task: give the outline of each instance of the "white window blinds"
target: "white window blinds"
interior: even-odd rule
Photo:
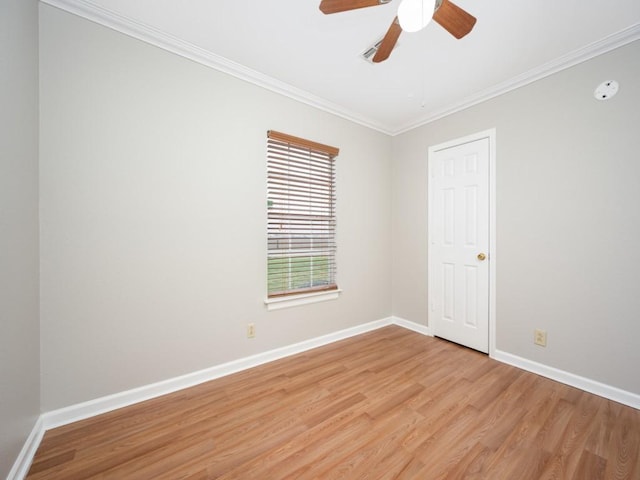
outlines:
[[[335,158],[339,152],[337,148],[324,145],[270,130],[267,143],[268,197],[268,296],[272,297],[337,289],[336,281],[335,202]]]

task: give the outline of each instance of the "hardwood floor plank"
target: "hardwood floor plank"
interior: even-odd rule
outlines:
[[[364,435],[358,438],[356,442],[347,448],[333,452],[324,465],[314,465],[303,478],[315,479],[336,478],[358,478],[364,474],[370,475],[372,471],[380,471],[374,466],[384,461],[390,452],[396,452],[395,445],[408,429],[420,421],[421,416],[412,410],[407,409],[388,411],[374,419],[369,427],[376,435]]]
[[[475,443],[456,464],[447,470],[444,480],[458,480],[467,479],[467,480],[484,478],[485,474],[484,467],[488,458],[494,451],[480,443]]]
[[[555,452],[558,448],[561,438],[562,433],[567,428],[572,416],[574,406],[563,399],[559,399],[555,404],[553,409],[539,432],[541,448],[550,453]]]
[[[605,459],[586,450],[584,450],[580,459],[572,480],[601,480],[605,479],[606,461]]]
[[[177,392],[47,432],[35,456],[27,480],[133,479],[174,480],[236,479],[295,480],[501,479],[640,480],[640,411],[492,360],[477,352],[392,325]]]
[[[274,473],[274,478],[281,478],[289,480],[302,480],[315,478],[320,473],[326,470],[345,456],[360,448],[363,438],[366,438],[365,433],[371,429],[371,421],[366,414],[356,418],[357,422],[351,422],[331,436],[321,445],[315,444],[314,448],[304,451],[298,462],[301,465],[295,470],[289,472],[286,476],[280,477],[279,471],[283,468],[281,463],[278,468]]]
[[[322,423],[328,419],[337,415],[346,410],[366,401],[367,397],[359,392],[346,397],[335,396],[330,400],[323,398],[314,405],[315,409],[306,409],[304,414],[300,415],[301,419],[305,425],[309,428]]]
[[[538,432],[541,427],[533,415],[523,409],[522,413],[517,420],[509,422],[512,426],[511,431],[503,439],[495,451],[486,458],[486,469],[498,478],[535,479],[539,477],[550,456],[536,441]]]
[[[563,434],[559,448],[560,452],[563,457],[563,463],[566,474],[566,478],[570,478],[574,475],[581,456],[585,448],[587,439],[593,426],[599,406],[603,405],[602,399],[592,395],[584,394],[577,406],[569,423]]]
[[[361,428],[367,430],[371,423],[370,418],[365,414],[360,413],[356,409],[346,410],[322,423],[315,426],[305,431],[296,437],[287,441],[260,455],[256,455],[252,460],[224,474],[219,478],[228,479],[257,478],[261,475],[265,478],[280,478],[294,470],[302,468],[317,455],[322,455],[329,442],[337,442],[339,433],[355,428]]]
[[[640,455],[637,450],[640,450],[640,419],[637,411],[633,411],[629,409],[623,409],[617,418],[611,434],[608,451],[606,474],[606,478],[617,480],[637,480],[640,476]]]
[[[41,459],[33,464],[31,468],[31,473],[35,474],[36,473],[50,469],[61,465],[74,459],[75,457],[75,450],[69,450],[59,454]]]
[[[616,421],[616,414],[612,406],[613,402],[607,401],[602,407],[602,411],[596,417],[594,420],[594,426],[585,446],[585,450],[601,458],[608,459],[608,451],[607,447]]]
[[[198,456],[207,455],[214,451],[216,445],[209,434],[200,440],[185,442],[180,446],[176,447],[172,446],[167,446],[167,448],[161,448],[132,459],[125,463],[121,463],[107,470],[101,472],[100,477],[112,479],[133,478],[145,478],[152,479],[161,478],[167,471],[172,469],[176,464],[184,465],[191,459]],[[183,466],[181,473],[186,472]]]

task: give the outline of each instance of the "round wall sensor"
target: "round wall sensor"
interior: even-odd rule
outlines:
[[[594,97],[599,100],[607,100],[614,96],[618,92],[619,86],[618,82],[614,80],[609,80],[602,83],[595,89],[594,93]]]

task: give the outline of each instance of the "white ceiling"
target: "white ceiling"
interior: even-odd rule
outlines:
[[[42,0],[52,4],[250,80],[390,134],[395,134],[536,79],[610,49],[640,38],[640,0],[453,0],[456,4],[477,17],[476,27],[464,38],[458,41],[433,21],[419,33],[403,33],[389,60],[380,64],[370,64],[359,55],[383,36],[396,13],[400,0],[383,5],[325,16],[318,8],[319,0]]]

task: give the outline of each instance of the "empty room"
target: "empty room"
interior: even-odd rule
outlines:
[[[640,1],[540,2],[484,0],[217,0],[0,0],[0,478],[17,479],[568,479],[640,479]]]

